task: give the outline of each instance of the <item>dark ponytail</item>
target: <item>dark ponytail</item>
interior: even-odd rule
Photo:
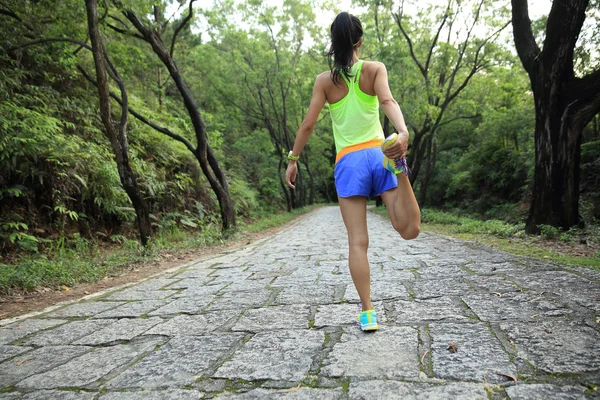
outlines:
[[[329,61],[329,65],[332,75],[332,80],[337,85],[342,74],[348,79],[350,79],[349,73],[351,68],[354,48],[358,45],[363,35],[363,30],[360,20],[356,17],[346,12],[342,12],[336,16],[331,26],[331,45],[328,53]]]

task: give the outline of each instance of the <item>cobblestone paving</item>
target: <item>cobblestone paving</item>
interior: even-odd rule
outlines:
[[[402,241],[384,218],[369,213],[372,295],[380,321],[380,331],[364,335],[354,321],[359,310],[358,297],[348,272],[345,230],[337,206],[317,210],[283,232],[240,249],[191,264],[138,283],[115,289],[85,301],[66,305],[0,327],[0,399],[220,399],[572,399],[597,398],[600,379],[600,274],[587,269],[567,268],[515,256],[438,235],[424,233],[415,241]]]

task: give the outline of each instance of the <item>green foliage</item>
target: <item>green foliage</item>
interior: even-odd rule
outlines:
[[[523,226],[511,224],[495,219],[491,219],[483,221],[479,219],[448,212],[439,211],[432,209],[424,209],[421,214],[422,222],[427,223],[453,225],[453,230],[458,233],[467,233],[495,235],[501,237],[509,237],[518,235],[522,235],[523,230]]]
[[[539,225],[538,227],[540,231],[541,236],[547,239],[553,239],[559,236],[560,232],[556,227],[548,225]]]

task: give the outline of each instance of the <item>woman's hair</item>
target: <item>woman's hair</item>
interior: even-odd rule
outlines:
[[[347,78],[350,79],[349,73],[352,62],[354,48],[359,44],[363,35],[363,31],[361,23],[357,17],[346,12],[342,12],[336,16],[330,28],[331,36],[331,45],[328,52],[329,64],[331,70],[333,83],[337,84],[342,74]]]

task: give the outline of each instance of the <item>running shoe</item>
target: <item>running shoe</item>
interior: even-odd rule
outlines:
[[[408,176],[409,169],[406,160],[404,156],[400,158],[394,160],[387,158],[389,157],[384,156],[383,163],[384,168],[390,171],[396,175],[401,174]],[[382,142],[381,149],[383,150],[392,145],[396,141],[398,136],[397,133],[393,133]]]
[[[359,321],[360,325],[362,331],[374,331],[378,330],[378,326],[376,316],[376,310],[367,310],[361,312],[357,319]]]

